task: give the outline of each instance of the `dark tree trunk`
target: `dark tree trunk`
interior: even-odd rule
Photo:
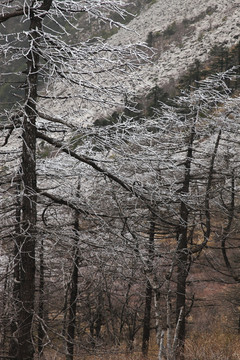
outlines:
[[[5,350],[6,342],[9,329],[8,326],[7,309],[7,305],[9,293],[9,278],[6,276],[4,281],[3,292],[1,308],[0,313],[1,319],[0,332],[1,330],[0,339],[0,347],[4,352]],[[6,274],[8,274],[9,270],[9,264],[7,264],[6,269]]]
[[[96,337],[97,339],[100,338],[100,335],[103,322],[103,294],[101,290],[100,289],[98,296],[98,302],[96,312],[95,330]]]
[[[44,332],[44,246],[43,239],[41,240],[40,253],[40,262],[39,273],[40,271],[39,278],[39,304],[38,315],[39,319],[38,328],[38,352],[39,356],[41,356],[43,352],[43,342],[45,333]]]
[[[22,168],[22,188],[23,192],[22,211],[22,226],[20,240],[20,251],[19,302],[21,305],[18,322],[18,360],[32,360],[34,355],[34,350],[32,342],[32,323],[34,310],[35,290],[35,248],[36,226],[36,179],[35,156],[36,134],[36,129],[35,122],[36,118],[35,103],[31,97],[27,102],[25,110],[26,114],[24,119],[23,132],[23,145]],[[29,81],[36,82],[35,73],[33,76],[29,75]],[[35,85],[32,90],[34,95],[35,91]]]
[[[146,284],[145,301],[145,306],[144,315],[143,326],[142,347],[142,354],[146,357],[148,353],[149,344],[150,336],[151,318],[152,296],[152,288],[151,284],[149,280],[148,279]],[[152,272],[154,253],[154,244],[155,226],[155,222],[151,220],[150,227],[149,237],[148,250],[148,272]]]
[[[178,257],[177,274],[177,286],[176,309],[176,324],[177,324],[181,311],[183,312],[179,326],[178,338],[177,359],[182,360],[184,359],[184,354],[185,332],[185,314],[186,292],[186,281],[188,274],[188,269],[189,265],[188,265],[187,242],[187,228],[186,231],[179,233],[178,237],[179,241],[179,247],[178,249],[179,253]]]
[[[142,355],[146,357],[148,353],[150,336],[151,315],[152,297],[152,287],[149,281],[147,281],[145,297],[145,308],[144,315],[143,328],[142,347]]]
[[[126,317],[127,317],[126,313],[126,309],[128,306],[129,300],[129,296],[132,284],[130,283],[132,282],[128,282],[127,286],[127,290],[125,296],[125,300],[122,307],[120,319],[120,327],[119,334],[122,335],[123,330],[126,323]]]
[[[191,164],[193,156],[193,151],[192,147],[195,136],[195,126],[193,125],[191,130],[191,134],[188,146],[187,155],[184,167],[184,171],[185,171],[181,195],[183,198],[180,205],[180,216],[178,229],[177,234],[177,283],[176,306],[176,324],[177,324],[181,313],[181,320],[179,324],[178,337],[178,343],[176,357],[177,360],[184,360],[185,327],[185,316],[186,294],[186,282],[188,274],[189,269],[188,240],[188,226],[189,210],[185,200],[186,196],[189,192],[190,182]]]
[[[68,298],[70,286],[71,285],[70,282],[71,282],[70,280],[67,284],[66,289],[64,296],[64,300],[63,309],[62,311],[64,315],[63,316],[63,323],[62,336],[64,337],[66,336],[67,328],[67,320],[68,311],[67,313],[68,307]]]
[[[38,68],[39,58],[36,52],[31,49],[28,54],[27,63],[26,98],[25,113],[23,125],[23,148],[21,169],[22,173],[22,188],[23,196],[22,200],[21,217],[22,225],[20,239],[20,251],[19,302],[21,306],[19,313],[18,324],[18,351],[17,360],[32,360],[34,356],[34,349],[32,341],[32,323],[34,310],[35,290],[35,249],[36,227],[37,212],[36,205],[36,163],[35,159],[36,139],[36,102],[37,96]],[[29,43],[34,38],[36,42],[39,35],[37,31],[31,30],[31,40],[29,34]],[[34,16],[31,21],[31,26],[30,30],[37,26],[38,21],[34,21]],[[33,43],[28,45],[32,47]]]
[[[35,122],[36,114],[32,106],[36,106],[31,99],[28,99],[26,107],[26,115],[24,120],[23,137],[22,177],[22,188],[23,192],[22,211],[22,226],[20,240],[20,255],[19,298],[19,302],[21,306],[18,321],[18,360],[32,360],[34,355],[34,348],[32,342],[32,323],[34,311],[35,289],[35,248],[36,226],[36,181],[35,158],[35,153],[36,131]]]
[[[22,192],[21,223],[22,221],[20,240],[20,253],[19,296],[19,302],[21,306],[18,318],[18,330],[17,335],[18,347],[17,360],[32,360],[34,356],[34,347],[32,341],[32,323],[34,311],[35,291],[35,249],[36,227],[37,214],[36,203],[36,162],[35,158],[36,144],[36,104],[37,96],[39,56],[37,52],[38,44],[40,35],[39,30],[41,27],[41,18],[35,17],[32,11],[30,20],[29,43],[29,51],[27,55],[27,73],[25,99],[25,113],[23,123],[23,131],[22,135],[23,143],[21,168],[22,182]]]
[[[17,346],[17,360],[33,360],[35,351],[32,339],[33,334],[32,330],[35,299],[35,250],[36,232],[37,210],[36,205],[37,201],[36,190],[36,121],[37,113],[36,109],[39,65],[39,43],[42,36],[42,21],[51,5],[52,1],[48,0],[44,0],[39,9],[30,9],[30,25],[28,39],[29,50],[26,56],[27,66],[27,76],[25,86],[25,101],[22,138],[23,143],[21,169],[22,191],[21,221],[20,240],[20,248],[19,292],[19,298],[20,310],[18,315]]]
[[[75,221],[74,225],[75,235],[75,245],[74,249],[73,270],[71,280],[70,296],[69,313],[67,332],[67,353],[66,360],[73,360],[74,352],[74,343],[76,324],[77,301],[78,293],[78,273],[79,261],[80,261],[78,244],[79,234],[79,223],[78,214],[76,211],[75,216]]]
[[[14,358],[17,354],[17,345],[16,332],[18,327],[17,324],[18,318],[17,320],[17,315],[19,311],[19,299],[20,267],[20,255],[19,251],[20,247],[20,234],[21,210],[20,187],[19,181],[16,185],[16,219],[15,234],[15,238],[13,254],[14,258],[13,285],[13,294],[12,292],[13,300],[13,315],[10,326],[11,335],[10,339],[9,348],[9,356]]]

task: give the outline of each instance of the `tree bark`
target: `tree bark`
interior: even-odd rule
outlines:
[[[34,349],[32,341],[32,323],[34,311],[35,291],[35,249],[36,227],[37,212],[36,205],[36,174],[35,157],[36,135],[36,127],[35,125],[36,117],[34,109],[36,104],[30,96],[26,103],[25,109],[26,113],[23,126],[23,145],[22,168],[22,189],[23,193],[22,208],[22,226],[20,240],[20,252],[19,301],[21,308],[19,313],[18,326],[18,351],[17,360],[32,360],[34,356]],[[35,91],[35,87],[37,79],[35,74],[29,76],[29,82],[35,83],[30,92]]]
[[[146,357],[148,353],[149,343],[150,337],[151,317],[152,297],[152,293],[153,291],[152,286],[149,280],[148,279],[146,285],[145,300],[145,304],[144,317],[143,326],[142,347],[142,354]],[[154,244],[155,226],[155,222],[152,220],[150,224],[149,240],[148,249],[148,271],[152,272],[154,252]]]
[[[23,142],[21,168],[21,185],[22,195],[21,218],[20,249],[19,294],[19,299],[20,309],[18,317],[17,343],[17,360],[33,360],[35,351],[32,339],[32,331],[35,300],[35,272],[36,268],[35,261],[35,253],[36,231],[37,214],[36,175],[36,124],[37,112],[36,108],[38,83],[39,61],[39,43],[42,36],[42,21],[51,5],[52,1],[44,0],[39,8],[34,8],[30,9],[30,24],[28,38],[28,45],[29,49],[26,57],[27,65],[25,89],[25,100],[22,139]]]
[[[43,239],[41,240],[40,251],[40,264],[39,273],[40,271],[39,280],[39,303],[38,316],[39,320],[38,327],[38,353],[40,357],[42,356],[43,352],[43,342],[45,334],[44,329],[44,285],[45,281],[44,276],[44,246]]]
[[[77,303],[78,291],[78,270],[80,258],[78,245],[79,239],[79,215],[77,211],[75,213],[74,231],[75,233],[74,255],[73,262],[73,268],[71,280],[70,296],[69,313],[67,332],[67,353],[66,360],[73,360],[74,354],[74,343],[76,324]],[[79,194],[79,189],[80,185],[78,184],[77,193],[77,197]]]
[[[149,281],[147,280],[146,290],[145,297],[145,308],[144,315],[143,328],[142,347],[142,353],[144,357],[147,357],[149,345],[150,335],[151,314],[152,300],[152,287]]]
[[[17,344],[16,333],[18,328],[17,324],[18,318],[17,320],[19,309],[19,294],[20,272],[20,255],[19,251],[20,247],[20,234],[21,230],[20,226],[21,218],[21,209],[20,188],[20,184],[19,181],[16,185],[16,210],[15,214],[16,218],[15,235],[13,255],[14,257],[13,285],[13,290],[12,294],[13,298],[13,315],[11,321],[10,328],[11,334],[9,346],[9,356],[14,358],[17,354]]]
[[[67,333],[67,353],[66,360],[73,360],[74,352],[74,340],[75,336],[76,320],[77,300],[78,292],[78,277],[79,255],[79,251],[77,246],[77,242],[76,240],[76,245],[74,258],[74,262],[72,276],[71,283],[70,298],[69,311],[69,315]]]
[[[185,173],[181,193],[182,198],[180,205],[180,216],[178,229],[177,234],[177,283],[176,306],[176,324],[178,324],[178,345],[176,351],[176,360],[184,360],[185,325],[186,285],[186,281],[188,274],[189,269],[188,258],[188,225],[189,211],[188,206],[186,202],[186,198],[189,192],[190,182],[191,165],[193,156],[193,143],[195,136],[195,125],[193,124],[191,131],[184,168]]]

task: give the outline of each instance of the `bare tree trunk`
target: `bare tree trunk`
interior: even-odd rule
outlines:
[[[101,330],[103,323],[103,294],[101,290],[100,289],[98,296],[98,302],[96,311],[96,315],[95,328],[96,338],[99,339],[100,337]]]
[[[164,360],[163,355],[164,357],[164,337],[165,333],[163,329],[161,332],[161,334],[159,340],[159,347],[158,356],[158,360]]]
[[[9,264],[7,264],[6,269],[6,274],[4,282],[3,289],[2,304],[0,312],[1,321],[0,330],[1,331],[0,338],[0,348],[5,351],[6,342],[9,329],[8,327],[8,323],[9,323],[7,315],[8,311],[7,310],[8,306],[7,305],[9,293],[9,279],[7,276],[7,275],[9,271]]]
[[[18,347],[17,360],[33,360],[35,351],[32,338],[33,334],[32,331],[34,310],[35,298],[35,251],[37,212],[36,204],[37,200],[36,191],[36,121],[37,113],[36,109],[39,65],[39,44],[42,34],[42,20],[51,6],[52,0],[44,0],[38,9],[30,8],[30,25],[28,39],[29,52],[26,56],[27,64],[27,75],[25,87],[25,101],[22,138],[23,143],[21,169],[22,191],[21,224],[20,247],[19,302],[21,307],[19,312],[17,337]]]
[[[183,236],[179,241],[181,247],[179,249],[180,252],[178,258],[178,263],[177,272],[178,270],[177,279],[177,287],[176,310],[176,323],[178,323],[180,317],[180,313],[182,310],[181,322],[179,323],[178,340],[177,353],[176,360],[184,360],[184,353],[185,331],[185,316],[186,294],[186,281],[188,274],[188,264],[187,241],[187,235],[185,230],[181,235]]]
[[[19,312],[18,325],[18,351],[17,360],[32,360],[34,355],[34,349],[32,339],[32,323],[34,311],[35,289],[35,247],[36,225],[36,181],[35,158],[35,153],[36,131],[35,122],[36,116],[33,99],[29,98],[25,107],[26,115],[24,120],[23,137],[22,177],[23,202],[22,200],[22,226],[20,240],[20,253],[19,302],[21,307]],[[31,81],[36,82],[35,73]],[[36,90],[34,85],[32,91]]]
[[[142,347],[142,354],[146,357],[148,353],[149,343],[150,337],[151,317],[152,297],[152,293],[153,291],[152,286],[149,280],[147,280],[145,296],[145,306],[144,317],[143,326]],[[149,237],[148,252],[149,257],[148,260],[148,269],[151,273],[152,271],[152,265],[154,254],[154,244],[155,226],[155,222],[151,220],[150,227]]]
[[[78,275],[79,255],[79,251],[77,247],[76,247],[75,251],[74,262],[74,266],[73,270],[71,283],[70,298],[69,311],[69,315],[67,333],[67,353],[66,360],[73,360],[74,352],[74,342],[76,323],[76,310],[77,306],[78,286]]]
[[[41,240],[40,253],[40,267],[39,292],[39,306],[38,315],[39,319],[38,328],[38,353],[41,358],[41,356],[43,352],[43,342],[45,333],[44,330],[44,246],[43,239]]]
[[[176,325],[175,332],[172,345],[171,354],[169,358],[168,356],[168,360],[176,360],[178,355],[177,348],[179,345],[179,334],[181,323],[183,319],[183,309],[181,309],[179,313],[179,317]],[[181,357],[183,355],[181,354],[180,354]]]
[[[120,328],[119,333],[121,337],[123,330],[123,329],[126,322],[126,316],[125,311],[128,305],[129,301],[129,295],[131,288],[131,282],[129,282],[127,286],[127,290],[125,296],[125,300],[122,307],[121,311],[120,322]]]
[[[133,352],[134,348],[134,342],[136,334],[138,330],[137,323],[137,310],[135,310],[133,314],[130,317],[129,315],[128,332],[128,337],[127,352]]]
[[[143,356],[147,357],[149,345],[150,335],[151,316],[152,298],[152,287],[149,281],[147,280],[146,290],[145,297],[145,308],[143,325],[143,329],[142,346],[142,352]]]
[[[191,131],[184,168],[185,173],[181,193],[182,198],[180,206],[180,214],[179,225],[177,235],[177,283],[176,306],[176,324],[178,324],[178,344],[176,352],[176,360],[184,360],[185,326],[186,285],[186,281],[188,274],[189,269],[188,256],[189,258],[188,249],[188,227],[189,211],[188,206],[186,202],[186,198],[189,192],[190,182],[191,165],[193,156],[193,143],[195,136],[195,125],[193,124]],[[181,321],[179,322],[180,317]]]
[[[73,360],[74,354],[74,343],[76,324],[77,301],[78,293],[78,270],[80,258],[79,253],[78,243],[79,239],[79,223],[78,212],[75,212],[75,220],[74,224],[75,238],[74,252],[73,265],[73,270],[71,280],[70,295],[69,314],[67,332],[67,353],[66,360]],[[79,184],[77,190],[79,193]]]
[[[34,350],[32,342],[32,323],[34,310],[35,290],[35,248],[36,226],[36,180],[35,157],[36,131],[35,123],[36,117],[35,109],[35,104],[31,98],[27,102],[25,110],[26,114],[24,121],[23,136],[22,178],[23,199],[22,206],[22,226],[20,240],[20,255],[19,300],[21,308],[19,313],[18,326],[18,360],[32,360],[34,355]],[[32,81],[36,82],[35,75],[33,75]],[[35,90],[35,86],[33,86],[33,91]]]
[[[67,314],[68,306],[68,298],[70,287],[71,283],[70,285],[71,279],[67,284],[64,296],[64,302],[62,311],[63,313],[63,323],[62,336],[64,337],[66,336],[67,328],[67,321],[68,321],[67,317],[68,313]]]
[[[167,337],[166,348],[167,360],[173,360],[171,359],[173,351],[172,350],[172,333],[171,314],[172,310],[171,301],[171,297],[170,282],[170,278],[168,281],[167,304]]]
[[[111,292],[109,288],[108,287],[107,281],[105,278],[106,290],[106,294],[108,302],[108,306],[110,317],[110,321],[109,321],[107,326],[108,328],[108,332],[110,336],[113,340],[115,345],[119,345],[120,344],[120,340],[118,332],[116,326],[116,322],[114,317],[114,313],[112,301]],[[109,322],[111,325],[111,330],[109,324]]]
[[[13,254],[14,260],[13,283],[13,289],[12,293],[13,301],[13,312],[11,320],[10,327],[11,334],[9,348],[9,356],[14,358],[17,354],[17,345],[16,332],[18,328],[17,323],[18,319],[19,303],[19,294],[20,272],[19,274],[20,268],[20,251],[19,253],[20,245],[20,232],[21,210],[20,189],[20,185],[19,181],[16,185],[16,213],[15,211],[16,216],[15,237],[14,247]]]

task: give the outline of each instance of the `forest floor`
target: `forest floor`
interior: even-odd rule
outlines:
[[[215,329],[215,331],[210,333],[207,332],[203,333],[201,331],[193,333],[190,338],[187,339],[185,349],[185,360],[240,360],[240,334],[233,334],[223,331],[225,330],[221,327]],[[158,350],[156,344],[151,344],[147,358],[143,357],[140,351],[134,351],[131,353],[127,352],[125,348],[109,349],[109,351],[99,353],[91,354],[81,354],[74,356],[74,360],[143,360],[158,360]],[[44,360],[65,360],[65,356],[60,355],[52,353],[46,356]]]

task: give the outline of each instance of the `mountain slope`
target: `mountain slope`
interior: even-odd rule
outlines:
[[[131,32],[120,29],[118,33],[112,36],[110,42],[114,44],[125,44],[130,42],[147,41],[151,35],[153,41],[165,37],[165,46],[161,46],[163,41],[158,42],[156,51],[157,55],[153,64],[143,66],[141,70],[141,76],[144,80],[143,88],[149,87],[153,87],[157,81],[159,85],[163,85],[171,79],[176,79],[192,65],[197,60],[203,62],[207,60],[214,45],[222,43],[228,47],[238,43],[240,36],[240,5],[239,1],[230,1],[202,0],[198,1],[174,0],[167,1],[158,0],[150,6],[138,16],[130,22],[129,27],[132,31]]]
[[[113,80],[119,87],[131,89],[136,97],[144,98],[155,86],[166,88],[170,87],[175,88],[179,79],[196,63],[200,64],[205,63],[210,59],[214,46],[223,45],[228,48],[238,44],[240,37],[240,2],[235,0],[230,1],[202,0],[198,1],[174,0],[168,1],[155,0],[145,3],[145,7],[140,0],[134,11],[139,14],[127,24],[128,29],[121,28],[114,34],[106,40],[107,44],[116,47],[123,45],[127,46],[132,43],[145,43],[154,48],[155,53],[151,62],[143,63],[138,67],[132,69],[131,74],[122,72],[114,78],[102,73],[97,80],[97,86],[111,86]],[[80,96],[82,91],[79,87],[67,88],[65,84],[56,83],[54,92],[55,96],[68,97],[68,100],[64,100],[64,104],[58,101],[51,102],[42,100],[41,106],[45,106],[48,112],[50,107],[52,112],[72,119],[76,124],[92,124],[95,119],[109,117],[115,110],[119,111],[124,108],[126,99],[124,95],[115,98],[117,105],[103,106],[99,102],[94,104],[83,98],[78,104],[76,98]],[[236,63],[240,62],[240,52]],[[133,82],[134,78],[139,80]],[[100,35],[102,30],[99,28]]]

